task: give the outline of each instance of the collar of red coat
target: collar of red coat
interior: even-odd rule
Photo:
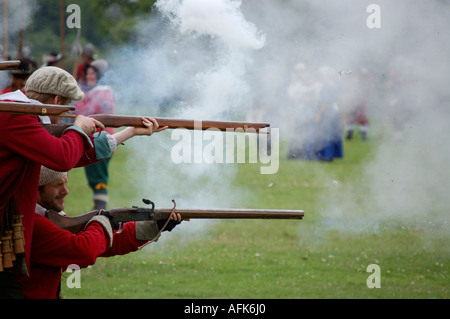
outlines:
[[[0,95],[0,101],[9,102],[32,103],[35,104],[42,104],[42,103],[36,100],[30,99],[20,90],[16,90],[16,91],[11,92]],[[51,124],[50,118],[47,116],[38,116],[42,124]]]

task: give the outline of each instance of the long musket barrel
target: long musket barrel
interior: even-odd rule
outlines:
[[[194,120],[190,119],[175,119],[154,117],[160,127],[167,126],[172,129],[177,128],[184,128],[193,130],[198,129],[205,130],[214,128],[224,132],[228,129],[241,129],[246,133],[249,129],[253,129],[257,132],[263,128],[270,127],[269,123],[244,122],[226,121]],[[98,114],[89,116],[98,120],[108,127],[118,127],[127,126],[142,127],[142,122],[141,117],[135,116],[110,115],[108,114]]]
[[[189,219],[302,219],[304,215],[304,212],[300,210],[258,209],[180,209],[176,208],[175,212],[181,215],[182,220]],[[167,219],[173,209],[155,209],[149,219],[156,220],[163,220]],[[117,220],[122,219],[126,220],[129,212],[124,212],[124,215],[119,214],[117,210],[116,214],[113,209],[109,211],[115,216],[117,216]]]
[[[194,130],[199,130],[216,129],[222,131],[232,130],[253,133],[257,133],[264,128],[270,127],[269,123],[225,121],[196,120],[188,119],[179,119],[163,118],[155,117],[160,127],[168,126],[169,129],[184,128]],[[0,113],[56,116],[61,117],[73,117],[75,116],[67,113],[76,109],[72,106],[63,106],[43,104],[8,102],[3,102],[0,102]],[[113,114],[97,114],[88,116],[98,120],[107,127],[116,128],[126,126],[139,127],[143,127],[142,120],[142,116],[117,115]],[[61,136],[64,131],[71,124],[46,124],[42,126],[50,133],[55,136]]]
[[[294,219],[298,220],[304,218],[304,212],[300,210],[259,209],[176,209],[174,212],[181,215],[182,220],[191,219],[290,219]],[[155,220],[167,220],[174,209],[154,209],[133,207],[129,208],[124,208],[114,208],[108,210],[113,217],[115,221],[120,222]],[[86,224],[91,218],[99,213],[97,210],[81,215],[73,217],[63,216],[54,211],[49,210],[47,213],[47,218],[61,228],[76,233],[82,230]]]
[[[269,123],[242,122],[230,121],[217,121],[203,120],[181,119],[176,119],[155,117],[155,119],[158,123],[160,127],[166,126],[170,129],[174,129],[183,128],[191,130],[203,130],[214,129],[222,131],[232,130],[233,131],[239,131],[251,133],[259,133],[261,129],[269,127]],[[126,126],[139,127],[143,127],[141,116],[116,115],[112,114],[98,114],[88,116],[98,120],[107,127],[117,128]],[[65,129],[71,125],[57,124],[49,124],[44,126],[53,136],[60,136]]]
[[[6,61],[0,61],[0,71],[5,70],[13,70],[20,69],[21,65],[21,64],[20,60],[8,60]]]

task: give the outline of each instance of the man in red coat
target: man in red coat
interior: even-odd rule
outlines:
[[[16,259],[13,267],[4,264],[0,273],[0,297],[20,297],[20,290],[15,283],[13,273],[28,274],[34,220],[36,199],[36,191],[38,184],[41,164],[58,171],[67,171],[77,166],[82,166],[90,164],[90,160],[95,160],[95,150],[91,138],[87,135],[95,132],[97,127],[105,128],[100,122],[94,119],[82,116],[76,118],[73,126],[69,127],[60,138],[52,136],[42,127],[38,116],[28,115],[0,114],[0,133],[2,137],[0,144],[0,233],[3,242],[11,228],[13,216],[24,215],[22,220],[24,231],[24,254],[16,254]],[[73,100],[81,100],[84,96],[73,77],[65,71],[56,67],[45,67],[34,72],[26,82],[25,90],[28,97],[33,95],[34,103],[61,104],[68,104]]]
[[[92,135],[98,126],[104,129],[104,125],[94,119],[83,116],[77,116],[73,125],[67,129],[60,138],[52,136],[40,124],[50,122],[48,117],[28,115],[0,114],[0,132],[2,138],[0,145],[0,239],[3,243],[0,270],[0,298],[19,298],[23,297],[22,291],[17,283],[17,279],[24,275],[29,276],[29,263],[31,251],[37,189],[41,164],[57,171],[67,171],[74,167],[89,165],[97,161],[111,156],[111,152],[100,152],[98,148],[94,146],[99,139],[94,140]],[[0,100],[67,105],[73,100],[81,100],[84,95],[71,75],[62,69],[55,67],[45,67],[34,72],[27,81],[25,88],[26,96],[20,90],[0,96]],[[22,215],[24,250],[11,252],[11,234],[16,217]],[[149,135],[153,132],[164,130],[152,119],[143,119],[143,123],[147,128],[138,128],[143,131],[141,135]],[[133,127],[117,133],[123,140],[137,134]],[[10,261],[14,255],[15,261]]]
[[[98,215],[89,221],[84,230],[76,234],[60,228],[45,217],[47,210],[52,209],[64,215],[65,198],[69,193],[67,186],[67,173],[54,171],[42,166],[39,183],[30,264],[30,276],[20,278],[19,283],[26,298],[53,299],[59,297],[59,290],[61,283],[61,273],[65,271],[69,265],[76,265],[81,268],[93,265],[98,257],[107,257],[117,255],[123,255],[137,250],[151,240],[157,239],[163,223],[154,221],[132,222],[125,223],[122,232],[114,234],[110,221],[106,216]],[[172,219],[164,230],[171,231],[181,220],[180,214],[173,214]]]

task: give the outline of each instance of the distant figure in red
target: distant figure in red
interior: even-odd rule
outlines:
[[[86,76],[86,86],[82,88],[85,94],[84,99],[73,104],[77,109],[73,112],[76,115],[111,114],[115,113],[115,102],[112,89],[109,85],[105,85],[103,81],[103,77],[108,68],[107,60],[97,59],[91,63],[87,69]],[[110,158],[103,161],[84,167],[89,186],[93,190],[94,209],[100,210],[106,208],[108,201],[108,192],[107,187],[109,179],[109,173],[108,171]],[[114,132],[114,128],[106,128],[107,132],[112,135]]]
[[[94,53],[94,47],[93,45],[89,43],[83,49],[82,54],[82,58],[83,62],[78,65],[77,70],[76,77],[75,77],[78,83],[82,90],[84,90],[86,85],[87,85],[86,80],[86,75],[87,69],[91,63],[95,60]]]
[[[345,105],[346,113],[346,139],[351,140],[358,124],[362,140],[367,140],[368,135],[369,121],[367,115],[368,106],[373,90],[373,83],[372,78],[366,69],[362,69],[361,71],[348,88]]]

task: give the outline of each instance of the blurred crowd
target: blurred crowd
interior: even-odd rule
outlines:
[[[403,92],[407,86],[407,80],[401,77],[397,71],[389,71],[380,82],[364,67],[351,71],[339,71],[327,66],[323,66],[317,69],[313,69],[299,62],[294,68],[287,91],[289,102],[289,126],[291,130],[288,158],[295,159],[325,161],[329,162],[336,158],[343,158],[344,154],[343,145],[343,140],[353,140],[358,132],[362,141],[367,141],[370,135],[370,116],[377,112],[384,125],[386,119],[391,120],[395,141],[402,140],[405,123],[411,118],[411,114],[401,106],[406,103]],[[375,103],[383,104],[375,107]],[[380,136],[384,133],[382,128]]]
[[[56,51],[52,51],[48,54],[43,56],[41,63],[38,62],[32,58],[32,52],[29,47],[25,47],[21,50],[20,59],[21,65],[19,69],[9,71],[9,79],[0,83],[0,87],[2,94],[20,89],[21,91],[25,85],[26,81],[33,72],[39,68],[49,66],[54,66],[66,69],[64,61],[66,57]],[[87,70],[92,62],[98,59],[96,57],[94,44],[88,43],[77,55],[74,60],[72,70],[66,70],[74,76],[81,87],[85,91],[87,90],[86,77]],[[10,56],[7,60],[11,60]]]

